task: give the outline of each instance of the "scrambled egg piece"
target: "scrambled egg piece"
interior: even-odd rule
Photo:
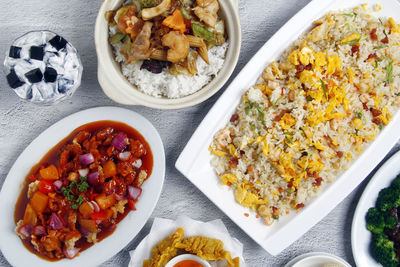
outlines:
[[[309,47],[306,46],[305,48],[304,46],[298,54],[299,60],[300,61],[302,65],[306,66],[310,64],[314,63],[314,57],[313,50]]]
[[[356,40],[360,38],[360,34],[356,33],[354,33],[350,35],[341,40],[342,45],[344,43],[345,43]]]
[[[254,205],[255,204],[261,204],[264,202],[260,200],[259,199],[258,195],[255,194],[248,191],[247,188],[248,186],[244,183],[242,183],[238,185],[235,190],[235,198],[238,203],[246,207],[250,207]]]
[[[279,122],[282,128],[282,129],[289,130],[291,126],[295,125],[296,121],[289,113],[285,113],[282,117],[280,121]]]
[[[227,154],[228,153],[220,150],[213,150],[212,149],[211,154],[222,157],[222,156],[226,156]]]
[[[336,55],[331,55],[333,56],[328,56],[328,61],[327,74],[331,75],[335,73],[336,71],[340,70],[341,66],[341,62],[338,56]]]
[[[314,66],[315,70],[320,72],[321,71],[321,67],[325,66],[327,64],[326,57],[324,52],[316,52],[318,53],[314,53],[315,60],[314,62]]]
[[[235,175],[231,174],[225,174],[219,178],[222,180],[223,185],[228,185],[236,183],[238,180],[238,179]]]

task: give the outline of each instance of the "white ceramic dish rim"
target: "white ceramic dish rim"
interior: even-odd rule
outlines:
[[[208,262],[197,256],[192,254],[182,254],[180,255],[175,257],[168,262],[165,266],[166,267],[173,267],[174,265],[175,264],[181,262],[179,261],[188,260],[192,260],[197,262],[203,265],[203,267],[211,267],[211,266]]]
[[[104,15],[106,11],[118,7],[123,0],[105,0],[100,9],[96,20],[95,31],[95,43],[98,62],[98,80],[105,94],[113,100],[119,103],[127,105],[141,105],[161,109],[177,109],[192,106],[204,101],[216,93],[227,81],[231,75],[237,63],[239,57],[241,45],[241,30],[238,12],[238,4],[237,0],[220,0],[221,11],[225,18],[230,42],[224,64],[218,75],[208,84],[193,94],[177,99],[159,98],[148,95],[135,88],[121,73],[119,64],[115,61],[113,52],[108,42],[108,27]]]
[[[103,262],[117,253],[129,243],[143,227],[154,209],[159,198],[163,185],[165,173],[165,159],[163,143],[156,129],[147,119],[135,112],[126,109],[113,107],[97,107],[75,113],[59,121],[48,128],[32,141],[20,155],[12,167],[3,185],[0,195],[0,231],[1,235],[0,242],[0,248],[9,263],[15,266],[26,266],[28,262],[30,266],[96,266]],[[109,120],[123,122],[138,130],[147,141],[153,153],[153,167],[152,174],[143,186],[143,192],[136,206],[137,210],[128,214],[118,225],[114,233],[100,242],[89,248],[72,260],[65,259],[54,262],[45,261],[29,251],[24,247],[19,237],[15,234],[14,211],[15,204],[22,189],[23,182],[30,169],[55,145],[78,127],[87,123],[102,120]]]
[[[239,102],[242,95],[246,89],[253,85],[267,64],[278,57],[298,36],[311,26],[312,21],[329,11],[352,7],[366,3],[370,6],[378,2],[371,0],[358,0],[354,1],[338,0],[315,0],[310,3],[297,14],[278,31],[253,57],[234,80],[206,116],[193,135],[179,157],[175,166],[183,174],[194,184],[229,217],[262,247],[272,255],[276,255],[300,237],[325,216],[351,192],[373,169],[384,157],[397,141],[400,134],[400,111],[395,115],[392,121],[380,134],[374,142],[361,154],[356,162],[334,183],[327,187],[327,189],[297,214],[291,214],[280,219],[279,223],[266,227],[261,221],[251,217],[244,217],[243,214],[250,211],[235,202],[232,192],[220,184],[216,185],[217,178],[209,163],[211,159],[208,149],[214,133],[225,125]],[[381,0],[382,10],[377,12],[377,16],[391,16],[400,22],[400,4],[395,0]],[[368,166],[363,166],[361,162],[368,162]]]
[[[369,208],[374,207],[380,190],[386,187],[388,187],[400,172],[400,151],[398,151],[385,162],[374,175],[363,192],[360,198],[353,217],[351,236],[352,248],[353,255],[357,266],[364,266],[377,267],[382,266],[369,254],[369,246],[372,235],[366,228],[366,224],[365,217]]]
[[[307,265],[305,266],[311,266],[309,265],[313,260],[322,258],[327,260],[329,261],[333,261],[336,263],[344,265],[344,267],[350,267],[352,266],[343,259],[335,255],[324,252],[308,252],[310,253],[303,254],[296,257],[287,263],[284,267],[297,267],[297,264],[302,263],[300,264],[309,264]]]

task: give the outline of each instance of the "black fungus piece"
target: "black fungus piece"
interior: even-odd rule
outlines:
[[[58,50],[60,50],[66,46],[67,42],[64,38],[58,35],[56,35],[56,36],[52,38],[49,42],[50,44]]]
[[[166,61],[162,61],[151,59],[149,60],[144,60],[142,64],[140,69],[146,69],[146,70],[155,74],[158,74],[162,72],[163,68],[165,68],[167,67],[167,63]]]
[[[74,81],[68,79],[62,78],[61,77],[58,81],[58,92],[64,94],[68,92],[74,83]]]
[[[49,83],[55,82],[57,78],[57,72],[54,68],[48,67],[46,67],[44,74],[44,80]]]
[[[37,68],[25,73],[26,78],[32,83],[36,83],[41,81],[43,77],[43,74],[39,68]]]
[[[25,82],[20,79],[13,68],[7,76],[7,81],[10,86],[10,87],[14,89],[19,87],[23,85]]]
[[[31,46],[30,51],[30,58],[42,61],[44,56],[44,47],[42,46]]]
[[[20,53],[22,49],[21,47],[13,46],[11,46],[9,52],[9,57],[14,58],[20,58]]]

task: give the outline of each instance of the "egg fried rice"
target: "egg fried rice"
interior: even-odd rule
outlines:
[[[368,13],[366,6],[329,13],[313,23],[313,27],[303,35],[276,61],[267,66],[255,85],[245,92],[238,107],[225,127],[216,133],[209,149],[213,157],[211,163],[222,183],[232,188],[237,202],[257,212],[263,219],[266,224],[270,225],[281,216],[302,208],[328,184],[332,182],[351,165],[354,160],[375,138],[396,112],[400,104],[400,26],[391,18],[377,18]]]

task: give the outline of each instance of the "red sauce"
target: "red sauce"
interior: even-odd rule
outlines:
[[[184,260],[180,262],[175,264],[173,267],[205,267],[202,264],[196,261],[192,260]]]
[[[128,138],[135,140],[139,140],[145,149],[145,153],[140,158],[143,165],[136,170],[145,170],[147,173],[147,179],[151,174],[153,166],[153,156],[149,145],[144,138],[138,131],[123,123],[112,121],[97,121],[81,126],[75,130],[51,149],[30,171],[26,177],[23,185],[23,189],[19,196],[18,200],[15,206],[14,219],[16,225],[19,220],[23,220],[26,207],[30,200],[27,198],[28,187],[29,183],[38,178],[40,179],[40,170],[49,165],[53,165],[60,169],[60,155],[68,144],[70,144],[80,131],[87,131],[93,136],[101,130],[108,127],[112,127],[114,130],[114,134],[120,132],[124,132]],[[129,213],[130,209],[128,204],[126,203],[124,213],[118,213],[117,218],[106,225],[99,224],[98,226],[100,231],[97,234],[97,243],[113,233],[118,223]],[[37,251],[28,239],[21,240],[26,248],[33,253],[42,258],[49,261],[56,261],[62,258],[51,258]],[[75,248],[79,248],[80,252],[92,246],[94,243],[88,243],[83,235],[75,244]],[[60,179],[64,179],[64,184],[68,182],[66,177],[60,177]],[[95,189],[90,189],[91,185],[90,184],[88,190],[92,190],[92,196]],[[133,144],[129,144],[126,148],[127,150]],[[85,201],[90,201],[86,195],[85,197]],[[104,189],[103,184],[99,185]],[[62,197],[63,197],[62,193],[58,193]]]

